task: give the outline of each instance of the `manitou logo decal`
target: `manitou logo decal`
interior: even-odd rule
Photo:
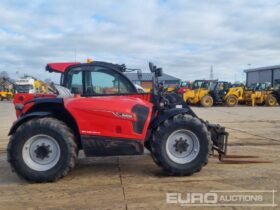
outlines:
[[[275,200],[275,193],[278,191],[273,190],[263,191],[259,191],[210,191],[205,193],[195,192],[180,193],[176,192],[168,193],[166,195],[166,202],[169,204],[178,204],[182,206],[240,206],[250,206],[255,207],[259,206],[266,207],[276,207]]]
[[[84,134],[100,134],[100,132],[92,131],[81,130],[83,131],[80,131]]]
[[[128,119],[133,119],[133,115],[126,113],[117,112],[113,112],[114,115],[121,118]]]

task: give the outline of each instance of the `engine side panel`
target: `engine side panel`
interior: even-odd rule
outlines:
[[[142,99],[125,96],[102,96],[98,97],[67,98],[64,99],[64,106],[73,116],[79,126],[80,136],[102,136],[122,138],[129,139],[144,140],[145,138],[148,126],[151,119],[152,108],[152,104]]]

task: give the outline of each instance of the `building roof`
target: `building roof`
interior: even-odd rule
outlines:
[[[164,74],[160,77],[159,78],[160,81],[180,81],[180,79],[170,75],[163,73]],[[153,74],[151,73],[142,73],[142,76],[141,81],[152,81]],[[139,80],[138,75],[137,73],[125,73],[128,78],[132,81],[137,81]]]
[[[272,66],[262,67],[255,68],[245,69],[244,71],[245,73],[250,72],[258,71],[269,70],[276,69],[280,69],[280,65],[276,65]]]

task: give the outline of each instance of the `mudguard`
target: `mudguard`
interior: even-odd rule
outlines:
[[[50,116],[53,114],[50,112],[31,112],[31,113],[24,115],[14,122],[10,130],[8,135],[10,135],[14,134],[14,133],[20,125],[21,125],[25,122],[33,118]]]
[[[181,114],[188,114],[194,117],[197,117],[193,111],[189,108],[187,107],[183,107],[185,108],[176,108],[165,110],[160,111],[158,115],[155,119],[153,119],[149,126],[149,129],[153,129],[157,127],[164,121],[176,115]]]

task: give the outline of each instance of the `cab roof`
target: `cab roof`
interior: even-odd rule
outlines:
[[[64,73],[67,68],[74,65],[80,64],[80,62],[59,62],[57,63],[48,63],[46,67],[46,71],[52,72],[63,73]]]
[[[70,67],[73,66],[94,65],[98,65],[111,68],[125,73],[126,67],[123,63],[123,65],[115,64],[107,62],[99,61],[94,61],[89,63],[71,62],[64,62],[52,63],[48,63],[46,67],[46,71],[52,72],[63,73]]]

